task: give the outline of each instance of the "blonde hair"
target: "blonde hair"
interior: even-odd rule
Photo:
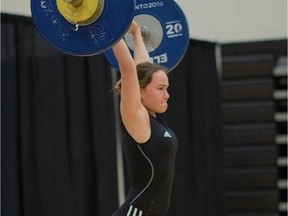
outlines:
[[[166,74],[168,73],[166,69],[160,65],[158,64],[154,64],[149,62],[145,62],[137,65],[137,70],[138,80],[140,88],[144,88],[151,82],[153,74],[158,71],[160,70],[165,72]],[[114,90],[119,94],[121,94],[121,78],[116,84],[114,87]]]

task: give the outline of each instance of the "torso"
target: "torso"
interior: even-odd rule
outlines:
[[[178,143],[176,136],[166,124],[161,119],[150,116],[151,136],[147,142],[143,144],[137,144],[124,128],[124,151],[128,167],[129,183],[130,187],[126,203],[135,207],[143,211],[145,216],[148,215],[157,215],[161,216],[166,214],[169,206],[170,198],[174,176],[175,160]]]

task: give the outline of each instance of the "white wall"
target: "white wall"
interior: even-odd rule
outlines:
[[[184,12],[188,21],[190,30],[190,37],[196,39],[223,43],[232,42],[257,41],[262,40],[270,40],[287,38],[287,0],[175,0],[177,2]],[[1,0],[1,12],[30,16],[30,0]]]

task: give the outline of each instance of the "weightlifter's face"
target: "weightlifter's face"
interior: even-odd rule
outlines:
[[[155,115],[155,113],[162,113],[166,111],[168,107],[167,101],[170,97],[168,92],[167,90],[169,85],[169,81],[167,75],[164,71],[160,70],[153,74],[151,82],[144,88],[141,89],[141,96],[142,102],[143,104],[150,113],[150,114]]]

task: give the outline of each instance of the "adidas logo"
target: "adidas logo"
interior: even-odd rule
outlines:
[[[167,130],[164,134],[164,137],[170,137],[171,139],[171,136]]]

